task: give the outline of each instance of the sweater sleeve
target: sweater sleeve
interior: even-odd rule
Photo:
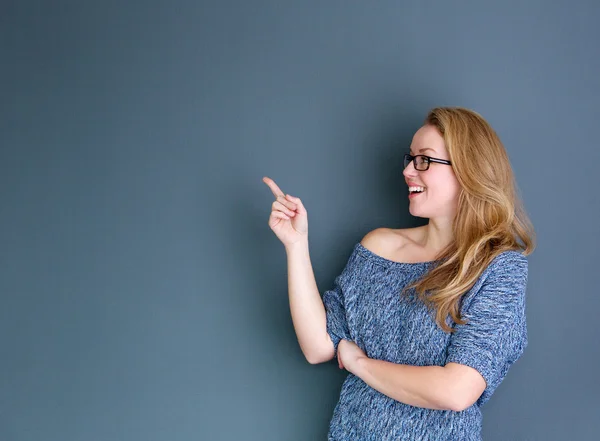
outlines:
[[[337,349],[341,339],[351,339],[348,327],[345,304],[344,297],[344,292],[342,287],[343,273],[335,278],[333,288],[324,292],[322,299],[326,310],[326,325],[327,331],[334,345],[334,357],[337,357]]]
[[[521,356],[528,343],[525,309],[525,297],[528,273],[528,263],[526,257],[514,250],[500,254],[490,265],[489,273],[481,287],[468,302],[463,302],[464,309],[461,313],[462,318],[467,320],[466,324],[455,326],[455,332],[451,335],[447,352],[446,363],[453,362],[469,366],[477,370],[486,381],[486,388],[477,401],[479,406],[487,402],[495,390],[503,380],[512,364]]]

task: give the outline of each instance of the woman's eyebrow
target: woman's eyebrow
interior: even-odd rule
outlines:
[[[435,154],[435,150],[431,148],[427,147],[423,148],[422,147],[419,151],[419,153],[421,153],[427,150],[430,150],[434,152]],[[411,150],[410,148],[409,153],[413,153],[412,148]]]

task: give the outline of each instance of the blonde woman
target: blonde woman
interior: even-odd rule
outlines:
[[[269,225],[285,246],[288,258],[289,296],[291,315],[301,349],[310,364],[322,363],[337,357],[339,366],[349,371],[330,422],[328,441],[368,440],[481,440],[482,408],[528,345],[525,305],[529,255],[535,248],[535,232],[522,204],[507,153],[496,133],[479,113],[460,107],[439,107],[431,110],[412,140],[410,150],[404,156],[404,176],[408,191],[410,214],[429,219],[425,226],[403,229],[379,228],[368,233],[354,247],[343,271],[334,281],[334,287],[320,296],[309,259],[307,212],[300,199],[283,193],[270,178],[263,179],[275,195]]]

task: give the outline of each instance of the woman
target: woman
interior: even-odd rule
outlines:
[[[334,280],[334,288],[325,292],[322,299],[317,289],[308,253],[307,213],[299,198],[283,194],[272,180],[264,178],[278,199],[273,204],[269,225],[285,246],[288,258],[289,296],[292,319],[301,349],[310,363],[321,363],[336,357],[340,367],[348,370],[329,428],[328,440],[481,440],[482,416],[480,409],[489,399],[528,344],[525,310],[525,295],[528,273],[528,256],[535,248],[535,233],[522,205],[507,154],[497,134],[477,112],[460,107],[439,107],[431,110],[412,140],[410,152],[404,155],[404,175],[409,191],[409,210],[412,215],[429,219],[423,227],[396,230],[379,228],[366,234],[354,247],[343,272]]]

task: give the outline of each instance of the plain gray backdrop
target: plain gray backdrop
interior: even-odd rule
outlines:
[[[529,346],[483,410],[485,441],[593,440],[600,431],[598,252],[598,106],[600,91],[600,4],[596,1],[265,1],[170,1],[8,0],[0,4],[0,353],[0,439],[4,441],[323,440],[346,373],[334,362],[311,366],[300,352],[289,313],[286,252],[267,224],[274,196],[261,178],[269,175],[285,191],[302,199],[308,211],[311,260],[321,294],[332,287],[354,245],[369,231],[379,227],[402,228],[425,224],[426,219],[410,217],[401,159],[430,107],[464,106],[481,113],[498,133],[508,152],[527,211],[536,227],[538,247],[529,260],[527,299]]]

